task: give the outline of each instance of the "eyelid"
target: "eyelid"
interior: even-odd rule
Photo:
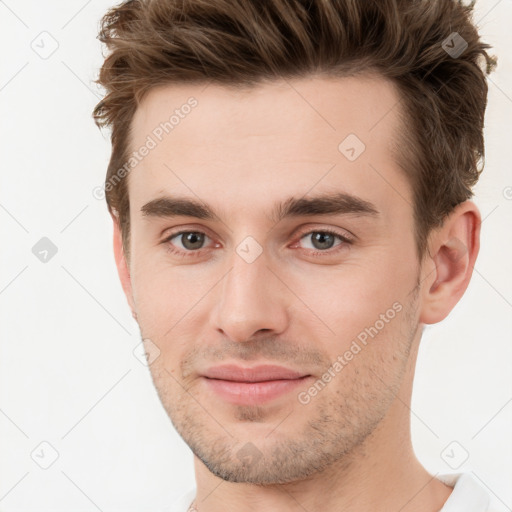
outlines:
[[[337,228],[324,227],[320,226],[306,226],[298,230],[300,231],[293,236],[295,238],[301,239],[305,235],[315,232],[324,232],[336,235],[349,241],[354,241],[357,237],[345,229],[343,229],[340,233]],[[201,233],[213,240],[213,237],[208,234],[203,228],[186,227],[182,228],[175,232],[170,232],[166,229],[167,233],[162,241],[165,242],[174,237],[181,234],[193,232]]]
[[[344,229],[340,228],[336,228],[317,226],[307,226],[300,230],[296,236],[297,241],[302,239],[306,235],[308,235],[316,232],[327,233],[340,237],[344,241],[354,243],[357,237],[348,231]]]

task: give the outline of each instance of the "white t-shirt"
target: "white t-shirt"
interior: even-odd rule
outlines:
[[[438,475],[437,478],[454,489],[442,508],[439,512],[488,512],[489,498],[488,494],[468,472],[462,474]],[[172,505],[161,511],[163,512],[186,512],[194,499],[196,494],[195,486],[182,496]]]

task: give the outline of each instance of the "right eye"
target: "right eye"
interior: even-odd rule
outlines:
[[[205,240],[211,240],[205,233],[198,231],[184,231],[184,230],[172,234],[165,239],[162,243],[168,243],[170,252],[185,253],[196,252],[203,248]]]

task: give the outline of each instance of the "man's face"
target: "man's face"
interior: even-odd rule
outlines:
[[[131,237],[130,269],[133,304],[143,339],[150,339],[149,352],[160,353],[150,367],[158,394],[177,431],[212,473],[227,480],[257,483],[282,483],[309,476],[337,461],[346,461],[391,412],[403,380],[419,317],[416,289],[420,270],[415,251],[411,187],[391,155],[391,143],[400,126],[395,108],[399,98],[391,84],[377,77],[333,79],[308,79],[278,82],[239,92],[215,85],[169,86],[153,89],[138,108],[133,123],[132,151],[148,143],[148,136],[157,143],[129,174]],[[295,371],[297,376],[266,373],[218,374],[214,369],[227,364],[249,370],[264,365],[277,365]],[[192,201],[204,207],[201,213],[184,204],[153,203],[163,198]],[[157,128],[178,109],[168,134]],[[191,108],[183,107],[191,96],[198,102]],[[326,195],[336,201],[309,202]]]

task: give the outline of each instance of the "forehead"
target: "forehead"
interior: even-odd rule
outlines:
[[[131,151],[145,154],[128,174],[130,202],[137,210],[146,202],[160,195],[176,194],[200,197],[206,195],[221,208],[238,201],[239,206],[264,208],[266,201],[293,194],[302,195],[314,188],[318,191],[339,190],[361,196],[393,195],[392,188],[402,189],[398,193],[406,198],[409,194],[408,185],[398,168],[392,149],[400,129],[399,110],[400,96],[392,83],[380,77],[366,75],[355,77],[333,78],[316,77],[268,82],[251,88],[241,89],[213,84],[175,84],[156,87],[147,94],[137,109],[132,122]],[[144,146],[151,149],[141,151]]]

